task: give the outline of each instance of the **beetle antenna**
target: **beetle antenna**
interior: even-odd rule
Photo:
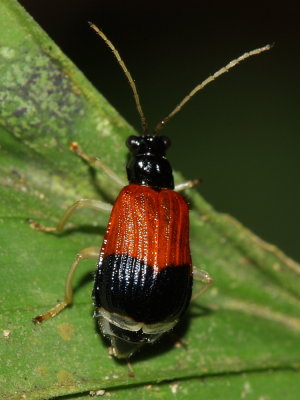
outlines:
[[[130,73],[120,55],[118,51],[113,44],[106,36],[96,25],[91,22],[89,22],[90,27],[102,38],[107,45],[112,51],[118,62],[120,66],[124,72],[128,80],[133,93],[134,98],[138,112],[140,116],[143,133],[146,135],[148,131],[148,124],[142,108],[139,96],[136,85]]]
[[[194,88],[175,108],[171,113],[160,122],[156,126],[152,135],[156,135],[174,115],[179,112],[186,103],[198,92],[211,82],[218,78],[221,75],[227,72],[241,62],[254,55],[256,55],[271,49],[273,45],[268,45],[245,53],[239,57],[229,62],[228,64],[211,75],[201,83]]]

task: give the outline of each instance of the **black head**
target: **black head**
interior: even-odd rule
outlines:
[[[174,183],[171,166],[166,157],[166,150],[170,147],[171,143],[167,137],[163,136],[150,136],[131,136],[127,139],[126,143],[131,153],[131,157],[127,165],[127,174],[129,182],[131,183],[150,186],[158,189],[163,188],[174,189]]]

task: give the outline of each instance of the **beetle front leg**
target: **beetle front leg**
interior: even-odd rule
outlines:
[[[90,166],[100,169],[113,181],[120,187],[126,186],[126,182],[121,178],[109,167],[97,157],[92,157],[83,152],[81,148],[77,142],[72,142],[70,146],[70,149],[76,154]]]
[[[33,323],[41,323],[55,316],[59,313],[66,307],[72,303],[73,299],[73,278],[79,264],[82,260],[89,259],[97,260],[99,257],[100,249],[97,247],[90,247],[82,250],[77,254],[75,259],[71,266],[67,276],[65,287],[65,293],[64,300],[53,307],[48,311],[44,313],[33,318]]]

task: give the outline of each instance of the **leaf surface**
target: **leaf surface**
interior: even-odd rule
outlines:
[[[171,335],[166,336],[158,343],[143,349],[134,359],[135,378],[128,378],[126,366],[108,357],[107,344],[100,336],[92,315],[91,293],[94,262],[85,261],[76,274],[74,305],[43,325],[34,327],[30,319],[55,304],[63,296],[65,275],[76,253],[83,248],[101,244],[108,215],[87,211],[75,215],[63,234],[46,234],[31,229],[28,222],[29,217],[46,225],[55,225],[66,207],[80,198],[96,198],[112,202],[119,189],[102,173],[93,171],[69,150],[69,143],[77,140],[86,153],[97,156],[125,179],[124,168],[126,157],[125,138],[135,132],[92,86],[15,0],[3,0],[0,4],[0,102],[1,106],[0,127],[0,251],[1,259],[0,306],[1,348],[0,393],[3,399],[44,399],[82,394],[84,399],[90,390],[103,389],[114,394],[115,398],[170,398],[170,394],[180,393],[183,398],[194,398],[200,391],[205,398],[237,399],[246,393],[249,398],[279,398],[294,399],[299,388],[300,348],[299,278],[300,266],[277,249],[258,238],[232,218],[218,213],[193,190],[188,191],[187,196],[191,204],[191,245],[194,264],[205,269],[214,277],[213,289],[192,304],[188,313]],[[285,393],[283,387],[294,382],[293,388]],[[182,339],[186,345],[178,345],[178,339]]]

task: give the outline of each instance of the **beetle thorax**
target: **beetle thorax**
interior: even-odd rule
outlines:
[[[174,183],[171,165],[170,164],[166,157],[166,151],[170,144],[170,140],[164,136],[130,136],[126,143],[131,152],[131,157],[127,165],[127,174],[129,183],[144,185],[160,189],[161,188],[174,189]]]

